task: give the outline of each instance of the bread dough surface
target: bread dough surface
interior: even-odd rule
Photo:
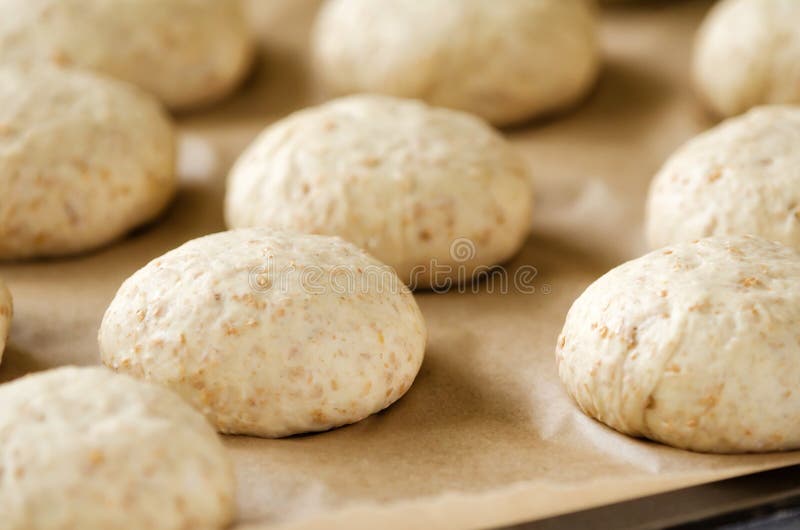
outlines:
[[[759,452],[800,448],[800,392],[796,391],[800,373],[800,252],[780,244],[749,236],[715,237],[666,247],[619,266],[589,286],[570,308],[556,351],[559,375],[567,390],[586,414],[625,434],[645,437],[680,448],[718,453]]]
[[[461,112],[429,106],[420,102],[374,95],[361,95],[344,98],[298,112],[266,129],[241,156],[229,174],[225,214],[230,228],[260,226],[343,237],[395,268],[402,280],[416,288],[470,277],[476,267],[500,264],[518,251],[529,231],[533,199],[530,174],[526,162],[507,141],[483,121]]]
[[[647,205],[646,231],[650,247],[655,248],[681,241],[687,241],[712,235],[735,235],[750,234],[781,242],[800,250],[800,107],[784,106],[766,106],[756,108],[741,116],[730,119],[690,140],[670,157],[652,182]]]
[[[175,192],[174,151],[175,135],[171,121],[156,100],[131,85],[85,72],[46,68],[24,69],[0,68],[0,236],[0,260],[73,254],[106,244],[154,217],[163,210]]]
[[[412,295],[390,269],[354,246],[338,238],[277,232],[263,229],[244,229],[215,234],[194,240],[154,260],[125,281],[105,314],[98,337],[103,362],[115,370],[160,383],[177,391],[204,413],[221,432],[271,437],[325,430],[360,420],[391,405],[409,389],[423,360],[426,338],[424,319]]]
[[[233,521],[235,484],[232,466],[218,437],[202,416],[175,394],[163,388],[116,374],[102,367],[64,367],[26,376],[0,386],[0,510],[3,530],[181,530],[189,528],[201,530],[221,530]]]
[[[322,7],[313,33],[312,50],[315,71],[322,84],[335,94],[367,92],[423,99],[433,104],[470,112],[498,125],[506,125],[570,106],[587,93],[596,79],[601,64],[594,9],[584,0],[425,0],[332,0]]]

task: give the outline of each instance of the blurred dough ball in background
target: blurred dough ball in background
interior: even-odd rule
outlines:
[[[186,108],[217,100],[232,90],[245,74],[251,62],[253,45],[240,3],[233,0],[0,0],[0,64],[28,65],[45,62],[92,69],[133,83],[153,93],[171,108]]]
[[[153,97],[132,85],[84,71],[45,67],[23,71],[13,68],[0,68],[0,259],[14,259],[71,254],[92,249],[107,243],[159,214],[171,199],[177,184],[174,169],[174,130],[170,119]]]
[[[430,103],[474,113],[497,125],[509,124],[567,107],[587,93],[597,76],[600,65],[596,18],[592,4],[586,0],[509,0],[497,1],[475,0],[329,0],[321,9],[313,33],[312,53],[315,72],[325,87],[334,94],[369,92],[423,99]]]
[[[723,0],[713,7],[700,28],[695,45],[693,71],[695,84],[702,97],[715,113],[722,116],[737,115],[759,104],[792,103],[800,104],[800,0]]]
[[[732,118],[689,141],[669,158],[652,182],[647,207],[647,238],[651,248],[713,235],[729,235],[752,234],[783,243],[800,250],[800,107],[775,105],[756,108],[739,117]]]
[[[468,278],[477,267],[495,265],[508,259],[520,249],[529,230],[533,198],[531,179],[526,163],[516,150],[483,120],[462,112],[433,107],[418,101],[371,95],[353,95],[296,113],[267,128],[240,157],[229,175],[225,212],[229,227],[266,227],[343,237],[395,268],[402,281],[415,287],[428,287],[441,282]]]

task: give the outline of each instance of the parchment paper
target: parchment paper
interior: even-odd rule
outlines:
[[[604,9],[602,34],[607,64],[596,90],[580,107],[556,117],[506,131],[529,158],[539,189],[532,236],[508,270],[531,264],[538,269],[534,294],[488,292],[484,284],[477,293],[416,294],[431,333],[425,363],[411,391],[390,409],[357,424],[326,433],[275,440],[228,436],[225,442],[238,468],[240,529],[345,527],[352,528],[467,528],[518,522],[800,462],[800,453],[736,456],[711,456],[677,450],[620,435],[583,416],[562,391],[555,372],[553,349],[569,303],[592,281],[617,263],[642,253],[641,218],[647,183],[667,154],[686,139],[711,124],[692,97],[687,76],[692,35],[708,2],[676,1],[635,4]],[[77,258],[0,265],[0,272],[14,294],[16,313],[0,380],[67,363],[97,363],[96,332],[103,313],[121,282],[144,263],[190,238],[224,229],[221,205],[225,174],[234,158],[265,124],[317,99],[303,63],[304,44],[316,0],[250,0],[264,52],[251,79],[237,96],[215,107],[179,117],[183,135],[181,154],[182,189],[174,205],[157,223],[106,249]]]

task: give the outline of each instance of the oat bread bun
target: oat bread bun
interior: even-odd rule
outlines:
[[[800,250],[800,107],[782,106],[769,106],[754,109],[742,116],[730,119],[691,140],[670,157],[651,184],[647,208],[646,228],[649,245],[653,248],[712,235],[729,235],[750,234],[781,242]]]
[[[373,95],[357,95],[298,112],[266,129],[241,156],[229,174],[225,213],[229,227],[265,227],[340,236],[395,268],[402,280],[413,287],[426,287],[452,279],[467,278],[477,266],[496,265],[516,254],[528,233],[533,200],[531,180],[525,161],[506,140],[483,121],[466,113],[428,106],[420,102]],[[464,252],[453,247],[465,241]]]
[[[411,293],[390,269],[354,246],[338,238],[277,232],[263,229],[239,229],[196,239],[154,260],[125,281],[105,314],[98,337],[103,362],[113,369],[171,387],[202,411],[221,432],[271,437],[324,430],[360,420],[391,405],[408,390],[418,371],[424,355],[426,330],[423,318]]]
[[[182,530],[186,529],[211,530],[226,528],[233,518],[235,481],[232,466],[217,435],[203,417],[172,392],[98,367],[82,368],[66,367],[27,376],[0,386],[0,509],[3,530]]]
[[[0,64],[31,65],[45,63],[91,69],[133,83],[154,94],[171,108],[191,107],[218,99],[232,90],[246,72],[251,62],[252,44],[238,0],[0,0]]]
[[[13,313],[13,307],[11,295],[7,288],[2,280],[0,280],[0,362],[2,362],[3,353],[9,332]]]
[[[589,1],[583,0],[509,0],[497,1],[475,0],[330,0],[321,8],[313,33],[312,62],[319,81],[333,94],[368,92],[423,99],[433,104],[471,112],[497,125],[509,124],[567,107],[585,95],[594,83],[601,65],[595,13]]]
[[[173,166],[174,152],[174,131],[171,123],[156,100],[133,86],[87,73],[54,69],[22,70],[0,67],[0,259],[64,255],[88,250],[107,243],[157,215],[173,196],[176,184]]]
[[[626,434],[645,437],[682,449],[726,453],[800,449],[800,334],[800,253],[787,246],[748,236],[708,238],[667,247],[621,265],[595,282],[576,300],[568,314],[556,351],[559,375],[567,390],[585,413]]]
[[[796,0],[722,0],[715,5],[705,19],[697,35],[693,59],[693,75],[696,88],[709,107],[718,115],[729,116],[739,114],[755,106],[765,104],[800,104],[800,3]]]

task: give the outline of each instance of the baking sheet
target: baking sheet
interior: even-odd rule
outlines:
[[[538,271],[527,292],[502,293],[482,283],[476,292],[417,293],[431,337],[421,374],[408,394],[391,408],[360,423],[326,433],[275,440],[227,436],[225,443],[238,468],[240,522],[236,530],[271,528],[328,528],[337,524],[352,528],[471,528],[530,520],[733,476],[800,462],[800,453],[736,456],[718,456],[690,453],[622,436],[581,415],[559,386],[552,352],[569,303],[591,282],[609,268],[642,252],[641,217],[647,183],[667,154],[686,139],[711,124],[691,95],[687,74],[692,34],[709,3],[702,1],[648,2],[605,9],[601,34],[608,64],[595,92],[579,107],[563,115],[506,131],[529,159],[539,188],[532,237],[507,269],[512,273],[525,265]],[[254,74],[239,94],[219,106],[179,117],[182,132],[180,164],[183,185],[175,204],[157,223],[106,249],[76,258],[0,265],[15,300],[15,319],[0,375],[2,381],[65,363],[90,364],[98,362],[96,336],[101,316],[122,281],[149,260],[189,239],[223,229],[222,200],[225,173],[238,153],[266,124],[319,98],[306,72],[303,47],[316,0],[251,0],[264,51]]]

